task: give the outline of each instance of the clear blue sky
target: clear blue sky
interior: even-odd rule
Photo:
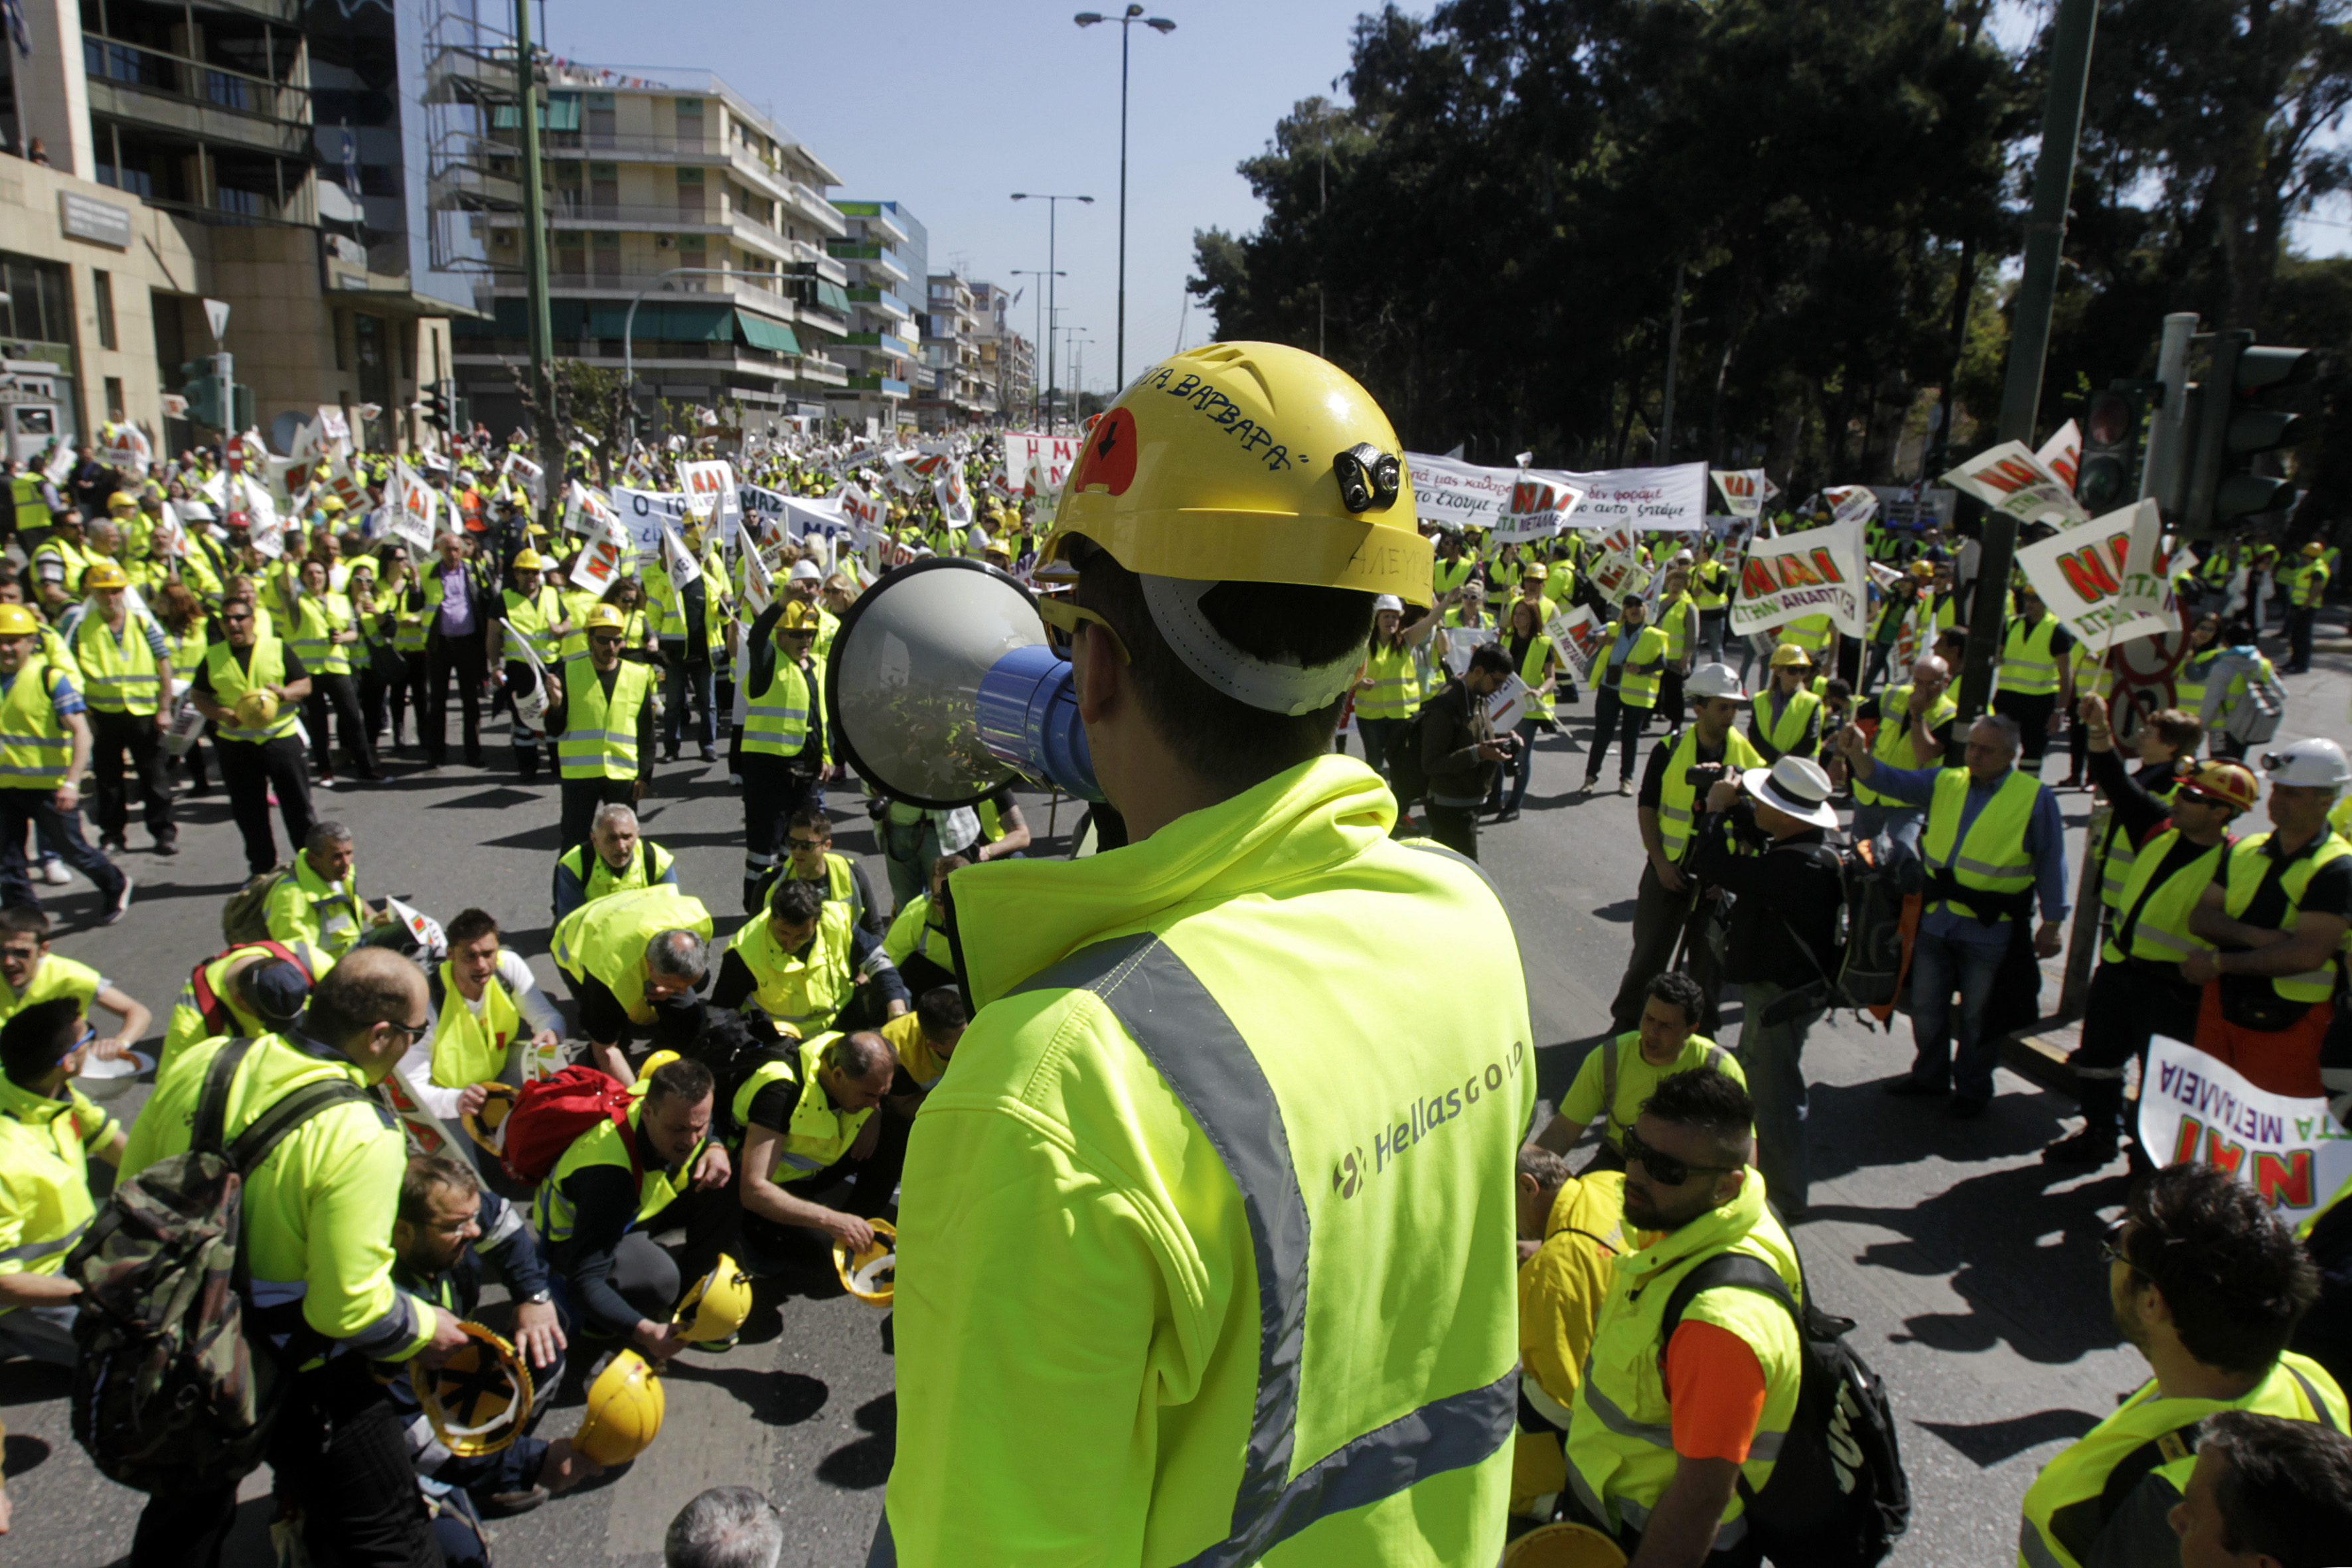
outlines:
[[[1081,329],[1086,384],[1109,387],[1114,358],[1118,176],[1119,28],[1108,24],[1080,29],[1071,19],[1080,8],[1123,9],[1098,0],[1055,4],[947,4],[935,0],[646,5],[640,0],[548,0],[546,45],[558,56],[598,64],[688,67],[714,70],[795,133],[843,177],[833,195],[900,199],[928,227],[934,271],[960,258],[966,276],[1022,287],[1013,269],[1047,268],[1046,204],[1009,200],[1013,191],[1090,194],[1095,205],[1059,204],[1060,321]],[[1175,347],[1195,228],[1254,229],[1262,214],[1234,164],[1264,149],[1276,121],[1299,100],[1324,93],[1346,68],[1351,24],[1370,0],[1168,0],[1147,12],[1179,24],[1172,35],[1134,26],[1129,106],[1127,363],[1129,375]],[[1204,342],[1209,323],[1196,304],[1184,332],[1188,346]],[[1018,304],[1019,331],[1034,336],[1033,294]]]

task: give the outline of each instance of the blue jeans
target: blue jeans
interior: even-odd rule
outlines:
[[[1982,1101],[1991,1098],[1998,1042],[1986,1037],[1982,1026],[2008,943],[2009,931],[2005,924],[1997,942],[1962,942],[1921,931],[1916,939],[1911,971],[1912,1011],[1916,1050],[1912,1076],[1925,1083],[1948,1083],[1958,1099]],[[1951,1045],[1955,1024],[1951,994],[1958,991],[1957,1061]]]
[[[1486,804],[1488,811],[1518,811],[1521,807],[1531,779],[1534,741],[1538,731],[1537,721],[1533,718],[1522,720],[1514,731],[1519,742],[1512,761],[1507,764],[1508,790],[1505,789],[1505,770],[1498,770],[1495,785]]]
[[[1408,719],[1368,718],[1360,713],[1357,718],[1357,725],[1365,751],[1365,761],[1386,780],[1390,778],[1385,760],[1387,750],[1398,731],[1410,722]],[[1401,809],[1409,808],[1412,803],[1400,802]]]

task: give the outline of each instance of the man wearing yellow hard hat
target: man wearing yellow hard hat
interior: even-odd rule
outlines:
[[[1378,1564],[1494,1562],[1500,1556],[1518,1385],[1511,1191],[1536,1089],[1525,984],[1510,921],[1479,871],[1433,845],[1389,840],[1397,805],[1375,772],[1330,750],[1342,701],[1362,668],[1378,595],[1429,604],[1432,562],[1394,430],[1361,386],[1316,356],[1272,343],[1213,343],[1148,368],[1088,432],[1039,563],[1077,580],[1051,621],[1070,654],[1092,769],[1129,840],[1115,853],[1073,861],[1002,858],[956,873],[957,927],[976,1016],[910,1133],[901,1208],[896,1349],[904,1425],[872,1562],[914,1564],[1202,1560]],[[1412,1052],[1363,1052],[1367,1037],[1412,1040]],[[1409,955],[1364,932],[1412,930]]]
[[[814,603],[790,595],[777,598],[760,616],[746,639],[742,677],[747,699],[740,764],[743,784],[744,837],[743,906],[746,915],[756,913],[775,874],[787,822],[801,809],[821,805],[821,784],[827,759],[823,693],[824,674],[814,653],[824,615]]]
[[[552,672],[559,667],[562,641],[572,630],[559,590],[545,583],[542,574],[553,563],[528,545],[509,563],[514,585],[504,590],[490,663],[513,696],[527,696],[536,685],[531,660],[535,658],[538,669]],[[519,774],[525,783],[536,781],[540,765],[539,732],[516,711],[511,735]]]
[[[91,731],[83,698],[76,686],[70,663],[54,664],[42,653],[41,623],[22,605],[0,605],[0,904],[41,909],[28,876],[25,851],[29,834],[37,830],[67,863],[90,879],[100,893],[103,923],[114,923],[128,910],[132,880],[86,841],[80,826],[80,786],[90,766]]]
[[[634,806],[643,798],[655,754],[654,670],[645,660],[623,657],[628,619],[621,608],[599,604],[586,614],[587,654],[566,660],[562,674],[548,672],[550,702],[542,720],[547,736],[553,742],[561,783],[561,843],[574,844],[586,840],[598,805],[610,802]]]
[[[121,566],[101,560],[86,570],[82,585],[87,599],[68,618],[62,631],[83,673],[92,731],[91,772],[97,787],[96,816],[102,849],[126,850],[131,795],[123,782],[126,757],[156,854],[167,857],[177,854],[173,805],[165,773],[163,741],[175,703],[174,674],[163,628],[143,607],[131,611],[129,580]]]

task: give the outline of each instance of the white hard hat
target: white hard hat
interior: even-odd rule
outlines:
[[[1398,595],[1383,594],[1376,596],[1373,606],[1376,615],[1383,611],[1395,611],[1401,614],[1403,608],[1402,601]]]
[[[1673,557],[1670,564],[1692,563],[1695,559],[1692,552],[1686,547],[1678,551]]]
[[[2331,740],[2316,738],[2296,741],[2280,750],[2264,753],[2259,758],[2267,778],[2272,784],[2298,787],[2338,788],[2352,781],[2352,768],[2342,747]]]
[[[823,574],[814,562],[804,558],[795,562],[788,574],[787,581],[822,581]]]
[[[1700,667],[1685,680],[1684,689],[1686,696],[1697,698],[1726,698],[1743,701],[1748,696],[1735,672],[1725,663],[1711,663]]]

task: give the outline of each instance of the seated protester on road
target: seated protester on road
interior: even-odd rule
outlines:
[[[1571,1175],[1562,1156],[1531,1143],[1518,1152],[1516,1198],[1521,1261],[1517,1279],[1521,1373],[1510,1503],[1511,1515],[1542,1523],[1552,1518],[1567,1483],[1564,1438],[1615,1258],[1632,1249],[1622,1226],[1623,1177],[1616,1171]]]
[[[353,846],[352,831],[339,822],[323,821],[314,824],[289,870],[272,886],[265,907],[270,938],[281,943],[310,942],[339,961],[357,944],[368,927],[389,917],[383,912],[373,910],[356,894]]]
[[[745,1128],[740,1184],[743,1217],[741,1262],[753,1273],[777,1273],[841,1242],[856,1251],[870,1245],[874,1235],[866,1220],[889,1206],[903,1161],[904,1140],[898,1140],[896,1158],[882,1149],[882,1119],[873,1114],[891,1089],[898,1064],[890,1045],[878,1034],[862,1031],[791,1042],[757,1065],[735,1092],[735,1120]],[[836,1189],[855,1181],[847,1208],[830,1207],[821,1200],[840,1197]]]
[[[157,1064],[158,1075],[188,1046],[222,1035],[252,1037],[281,1032],[293,1023],[307,1004],[314,981],[332,967],[333,960],[309,943],[255,942],[234,947],[201,963],[176,998]]]
[[[534,1392],[533,1425],[562,1378],[565,1345],[536,1240],[519,1208],[483,1188],[471,1167],[448,1156],[413,1155],[404,1176],[393,1234],[394,1284],[466,1320],[491,1328],[512,1344],[529,1369]],[[551,1443],[525,1433],[496,1454],[457,1456],[441,1442],[425,1418],[404,1366],[379,1363],[376,1369],[404,1422],[411,1461],[424,1482],[466,1491],[480,1513],[495,1516],[523,1512],[603,1470],[594,1461],[574,1452],[568,1437]],[[510,1295],[509,1305],[485,1312],[479,1308],[484,1260],[495,1264]]]
[[[2202,1423],[2194,1468],[2169,1521],[2178,1536],[2180,1568],[2334,1568],[2347,1561],[2352,1536],[2352,1437],[2312,1422],[2228,1410]]]
[[[823,885],[827,898],[848,904],[854,924],[876,936],[884,934],[886,910],[877,902],[864,870],[849,857],[834,852],[832,820],[820,807],[803,806],[795,811],[787,825],[785,845],[792,876]]]
[[[675,1355],[687,1343],[671,1319],[684,1282],[700,1279],[732,1246],[739,1218],[728,1151],[710,1138],[716,1087],[711,1070],[698,1061],[670,1058],[631,1085],[626,1130],[605,1120],[578,1136],[538,1189],[533,1220],[549,1268],[560,1321],[584,1373],[593,1352],[576,1342],[621,1342],[657,1363]],[[655,1235],[681,1224],[687,1231],[683,1246],[672,1251],[654,1242]]]
[[[1623,1221],[1648,1244],[1617,1260],[1570,1426],[1569,1461],[1576,1510],[1643,1564],[1752,1563],[1757,1560],[1744,1516],[1747,1497],[1767,1486],[1796,1413],[1803,1358],[1801,1339],[1790,1312],[1770,1296],[1724,1284],[1693,1295],[1670,1338],[1664,1336],[1664,1311],[1680,1280],[1710,1258],[1735,1252],[1765,1263],[1801,1306],[1802,1282],[1795,1248],[1769,1208],[1763,1181],[1753,1169],[1752,1108],[1745,1089],[1727,1074],[1698,1069],[1662,1079],[1626,1138]]]
[[[1706,1002],[1698,982],[1680,971],[1667,971],[1650,979],[1638,1028],[1601,1043],[1585,1056],[1552,1121],[1539,1133],[1535,1142],[1554,1152],[1567,1155],[1591,1124],[1601,1121],[1601,1145],[1587,1171],[1624,1169],[1623,1134],[1636,1121],[1642,1105],[1664,1076],[1699,1068],[1719,1069],[1745,1086],[1743,1066],[1729,1051],[1694,1031]]]
[[[908,902],[891,923],[883,950],[896,966],[910,993],[956,982],[953,957],[948,936],[948,876],[973,862],[963,855],[943,856],[933,865],[927,891]]]
[[[47,938],[51,924],[44,911],[22,906],[0,907],[0,1023],[34,1003],[63,997],[75,1001],[78,1014],[87,1021],[92,1005],[116,1015],[120,1022],[100,1043],[102,1047],[127,1046],[144,1037],[152,1022],[151,1011],[90,966],[52,954]],[[102,1057],[116,1054],[110,1049],[101,1049]]]
[[[676,864],[669,851],[641,836],[638,819],[628,805],[606,801],[597,806],[588,844],[574,846],[559,857],[553,875],[552,912],[558,923],[585,903],[614,893],[657,886],[678,887]]]
[[[891,1021],[877,1031],[892,1047],[899,1065],[890,1093],[891,1106],[910,1121],[921,1100],[940,1082],[971,1019],[961,991],[950,984],[927,989],[917,997],[913,1011]]]
[[[665,1535],[663,1568],[778,1568],[787,1537],[783,1515],[766,1496],[744,1485],[707,1489],[688,1501],[670,1523]]]
[[[100,1047],[75,998],[62,995],[22,1005],[0,1026],[0,1356],[19,1355],[69,1367],[79,1360],[72,1331],[80,1285],[60,1272],[65,1257],[95,1215],[87,1166],[91,1152],[110,1165],[119,1165],[127,1136],[108,1114],[71,1087],[70,1079]]]
[[[701,1027],[704,1009],[695,994],[708,973],[712,917],[700,902],[667,886],[613,895],[584,904],[555,927],[551,944],[559,969],[570,983],[578,1006],[577,1026],[591,1044],[590,1062],[625,1083],[635,1077],[624,1047],[650,1036],[652,1049],[683,1051]]]
[[[478,1087],[495,1080],[517,1086],[534,1075],[533,1061],[551,1061],[564,1031],[561,1015],[541,989],[526,960],[503,945],[499,922],[485,910],[470,908],[460,911],[445,929],[448,957],[428,973],[435,1023],[429,1044],[429,1079],[436,1086],[469,1091],[470,1100],[461,1096],[461,1110],[478,1110],[481,1101]]]
[[[910,998],[882,944],[853,924],[847,906],[829,900],[816,883],[782,878],[773,885],[766,916],[747,921],[729,942],[711,996],[712,1008],[726,1012],[753,1005],[807,1037],[834,1029],[873,1026],[907,1012]]]
[[[2339,1386],[2320,1365],[2286,1349],[2294,1327],[2316,1295],[2316,1273],[2284,1220],[2245,1182],[2214,1165],[2189,1163],[2156,1169],[2133,1192],[2116,1236],[2102,1250],[2117,1331],[2147,1362],[2154,1376],[2087,1434],[2046,1465],[2024,1495],[2020,1556],[2035,1564],[2137,1564],[2172,1561],[2176,1542],[2167,1518],[2180,1502],[2196,1462],[2177,1435],[2223,1410],[2245,1410],[2352,1431],[2352,1413]]]

